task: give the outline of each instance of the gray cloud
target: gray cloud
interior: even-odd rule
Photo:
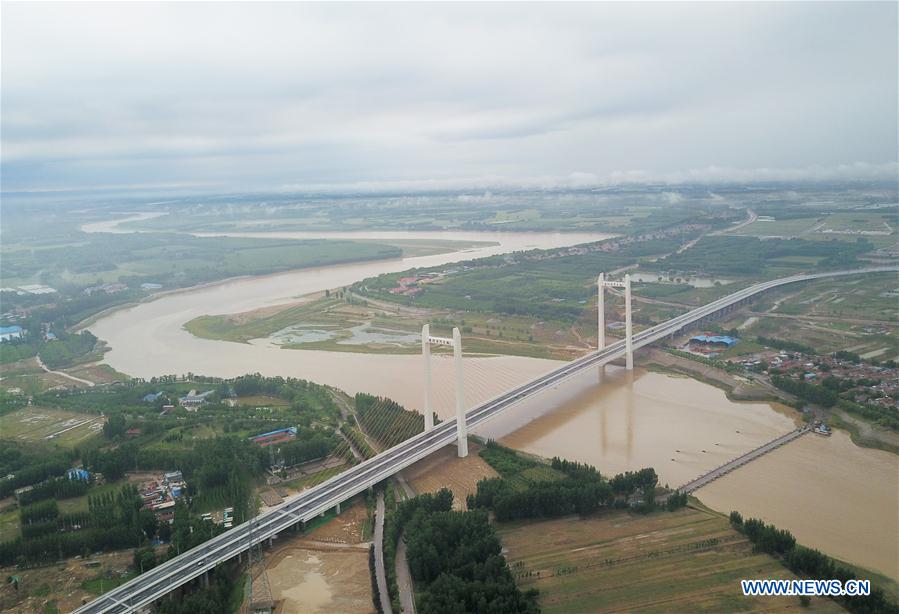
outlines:
[[[2,177],[4,190],[135,184],[212,184],[230,188],[318,185],[439,185],[489,180],[501,184],[582,184],[624,180],[709,181],[895,175],[897,140],[897,4],[872,3],[399,4],[201,3],[43,4],[5,3],[2,10]]]

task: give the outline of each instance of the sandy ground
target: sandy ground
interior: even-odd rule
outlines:
[[[360,614],[374,611],[368,561],[368,544],[361,541],[366,512],[365,503],[360,501],[345,509],[341,515],[305,535],[293,535],[285,532],[272,550],[266,551],[266,573],[273,597],[277,603],[276,612],[280,614],[301,614],[323,612],[351,612]],[[257,576],[254,586],[260,585]]]
[[[47,604],[54,601],[60,612],[69,612],[80,606],[84,600],[91,600],[97,596],[81,588],[82,582],[103,575],[115,576],[128,570],[133,558],[131,550],[93,556],[89,560],[101,562],[99,567],[89,568],[84,565],[84,561],[71,559],[62,564],[26,570],[17,570],[13,568],[0,568],[0,577],[2,581],[0,588],[0,611],[22,613],[43,613]],[[20,577],[20,585],[18,593],[5,580],[12,575]]]
[[[417,493],[435,492],[446,486],[454,493],[454,509],[465,509],[465,500],[468,494],[476,493],[478,480],[499,476],[478,454],[480,447],[470,443],[468,458],[458,459],[455,445],[447,446],[414,464],[404,471],[405,478]]]

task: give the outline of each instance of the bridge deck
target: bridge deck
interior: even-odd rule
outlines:
[[[315,516],[394,474],[455,440],[456,431],[455,419],[451,419],[337,475],[276,508],[246,522],[168,561],[101,596],[76,610],[77,614],[120,614],[134,611],[148,604],[262,541]],[[512,389],[467,411],[465,417],[466,425],[471,429],[535,394],[564,381],[588,369],[606,364],[624,355],[626,343],[619,341],[563,365],[527,383]],[[882,266],[856,270],[798,275],[756,284],[633,335],[633,349],[637,349],[674,334],[695,323],[716,315],[764,291],[787,284],[843,275],[899,271],[899,266]]]
[[[811,431],[810,427],[803,427],[781,436],[737,458],[714,469],[677,489],[680,492],[690,493],[765,454],[790,442]]]

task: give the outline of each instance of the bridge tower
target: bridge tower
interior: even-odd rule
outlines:
[[[433,429],[433,391],[430,362],[430,347],[432,343],[440,345],[453,346],[453,353],[456,405],[458,457],[463,458],[468,456],[467,435],[467,426],[465,416],[464,383],[462,368],[462,358],[461,335],[458,328],[453,328],[453,338],[447,338],[430,336],[429,325],[425,324],[422,328],[422,351],[424,367],[425,387],[425,431]]]
[[[430,431],[434,426],[432,399],[433,395],[430,362],[430,338],[429,325],[427,324],[422,326],[421,339],[424,372],[425,392],[424,415],[424,427],[425,431]]]
[[[625,328],[626,370],[633,370],[632,321],[631,284],[629,273],[625,275],[624,282],[609,281],[605,280],[605,276],[602,272],[598,277],[597,284],[597,312],[598,334],[598,350],[604,349],[605,343],[604,288],[609,287],[623,288],[625,292]]]

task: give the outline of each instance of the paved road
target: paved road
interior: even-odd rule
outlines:
[[[376,580],[380,595],[380,600],[382,611],[386,614],[392,614],[392,607],[387,585],[384,558],[383,538],[385,514],[386,513],[383,492],[379,492],[377,498],[375,514],[375,526],[374,537]]]
[[[74,376],[65,372],[61,371],[52,370],[44,364],[39,355],[35,356],[38,366],[46,372],[50,374],[54,374],[91,387],[95,386],[94,382]]]
[[[757,458],[810,432],[810,428],[805,427],[792,431],[765,444],[725,464],[714,469],[677,489],[680,492],[690,493],[698,489]]]
[[[430,431],[422,433],[351,468],[275,508],[268,511],[135,578],[76,610],[78,614],[131,612],[159,598],[213,568],[221,562],[231,559],[255,544],[314,517],[389,477],[455,440],[456,434],[455,419],[449,419],[436,426]],[[618,341],[601,350],[592,352],[559,367],[527,383],[512,389],[469,410],[466,414],[466,421],[470,430],[531,396],[567,380],[586,370],[607,364],[623,356],[625,352],[624,341]],[[685,328],[766,290],[786,284],[827,277],[876,272],[899,271],[899,267],[891,266],[795,276],[756,284],[633,335],[634,350],[675,334]]]
[[[747,210],[747,218],[736,225],[710,233],[710,236],[730,233],[740,229],[756,221],[758,217],[757,213],[749,207]]]
[[[401,614],[415,614],[414,591],[413,584],[406,554],[406,546],[402,536],[397,548],[395,565],[401,610]]]

